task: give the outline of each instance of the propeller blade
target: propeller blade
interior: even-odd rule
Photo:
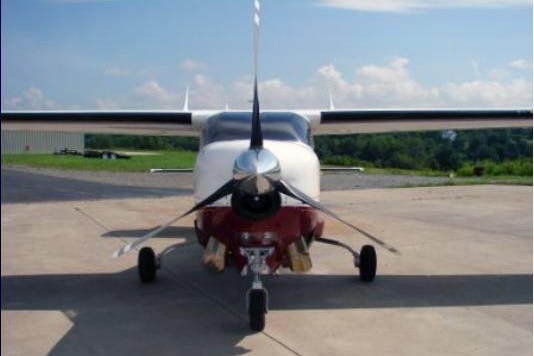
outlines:
[[[227,195],[232,194],[242,180],[232,179],[226,183],[208,197],[198,203],[180,217],[184,217],[206,206],[211,204]]]
[[[126,245],[115,251],[112,257],[117,258],[129,252],[149,239],[155,236],[177,221],[202,208],[213,203],[221,198],[234,192],[235,189],[240,181],[233,178],[222,186],[212,194],[195,205],[190,209],[181,215],[168,222],[168,223],[153,230],[136,240]]]
[[[276,187],[277,191],[288,196],[300,201],[305,204],[317,209],[330,216],[354,230],[360,233],[369,239],[387,250],[395,254],[401,254],[397,249],[376,237],[348,222],[343,219],[320,203],[316,201],[295,187],[281,179],[277,182]]]
[[[257,76],[258,72],[259,39],[260,19],[260,5],[259,0],[254,0],[253,40],[254,46],[254,87],[253,98],[252,121],[252,126],[250,148],[253,149],[261,149],[263,146],[263,138],[260,120],[260,110],[258,94]]]

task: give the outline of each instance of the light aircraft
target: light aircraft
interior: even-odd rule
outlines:
[[[252,285],[247,294],[247,305],[251,330],[263,331],[268,307],[268,295],[261,279],[262,274],[273,273],[283,266],[295,272],[307,272],[312,266],[309,250],[314,242],[333,244],[346,249],[352,254],[361,280],[368,283],[374,280],[377,267],[376,251],[372,245],[365,245],[358,251],[347,245],[325,237],[323,213],[338,220],[392,253],[399,253],[393,247],[344,220],[319,202],[320,184],[320,165],[313,148],[312,135],[404,131],[514,127],[532,127],[532,110],[336,110],[332,107],[326,110],[261,111],[257,81],[260,10],[259,0],[253,1],[254,72],[252,111],[188,111],[188,103],[181,111],[90,111],[2,112],[2,130],[33,130],[162,135],[200,135],[200,147],[194,171],[194,196],[196,204],[178,217],[115,252],[114,258],[133,250],[178,220],[192,213],[196,213],[195,225],[198,241],[204,248],[203,261],[217,270],[223,270],[229,260],[244,275],[251,273],[253,277]],[[141,282],[152,283],[163,260],[149,247],[142,247],[138,254],[138,270]]]

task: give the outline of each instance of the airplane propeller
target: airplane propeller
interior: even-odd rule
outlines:
[[[257,78],[259,42],[259,27],[260,23],[259,10],[259,0],[254,0],[254,19],[253,23],[254,31],[253,37],[254,45],[254,75],[253,104],[251,122],[251,135],[249,149],[241,153],[234,161],[233,178],[227,182],[206,198],[199,202],[186,212],[164,225],[153,230],[137,240],[121,248],[114,253],[112,257],[117,258],[134,249],[139,245],[156,235],[172,224],[194,212],[207,206],[228,195],[232,195],[232,207],[235,213],[243,218],[253,220],[262,220],[273,216],[281,206],[280,193],[293,198],[330,216],[354,230],[359,232],[371,240],[393,253],[399,253],[396,249],[383,241],[373,236],[341,218],[327,208],[281,178],[281,169],[277,157],[270,151],[264,147],[263,136],[261,125]]]
[[[113,254],[114,258],[122,256],[156,235],[177,221],[207,206],[228,195],[248,195],[254,201],[260,201],[265,195],[282,194],[297,200],[330,216],[374,242],[392,253],[399,254],[398,250],[381,240],[343,219],[319,202],[310,197],[300,190],[281,178],[278,161],[272,153],[264,148],[256,149],[245,150],[236,160],[234,166],[234,177],[206,198],[196,204],[184,213],[165,224],[151,231],[137,240],[122,247]],[[272,216],[278,210],[278,206],[266,216],[259,213],[259,219]],[[238,214],[240,209],[232,198],[232,206]],[[254,219],[253,217],[245,216],[249,218]]]

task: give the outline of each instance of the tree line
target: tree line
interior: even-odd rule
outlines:
[[[315,150],[323,164],[385,168],[394,168],[416,170],[459,171],[470,165],[475,165],[479,162],[492,162],[497,164],[513,160],[521,160],[530,163],[530,173],[532,169],[532,144],[533,140],[532,129],[498,129],[432,132],[419,132],[317,136],[313,139]],[[123,135],[86,135],[86,147],[97,149],[181,150],[198,151],[199,139],[192,137],[129,136]]]
[[[505,161],[526,158],[532,158],[532,129],[502,129],[480,130],[433,132],[420,132],[373,134],[350,135],[344,136],[320,136],[315,138],[315,149],[322,162],[329,164],[350,165],[364,165],[380,168],[394,168],[420,170],[454,171],[459,169],[465,164],[489,161],[500,163]]]

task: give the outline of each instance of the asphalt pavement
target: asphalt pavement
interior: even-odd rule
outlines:
[[[361,283],[347,251],[335,247],[316,243],[310,248],[314,268],[307,274],[293,274],[285,270],[263,279],[269,294],[270,307],[265,330],[260,333],[250,332],[244,298],[252,280],[229,267],[222,273],[215,273],[201,266],[202,249],[196,242],[192,216],[177,222],[148,243],[158,252],[175,245],[164,257],[156,282],[150,285],[141,285],[137,273],[135,252],[118,259],[110,259],[113,251],[185,211],[193,202],[186,185],[143,193],[138,185],[122,188],[115,184],[64,177],[44,177],[34,172],[7,173],[2,169],[1,269],[2,273],[1,355],[12,355],[408,355],[412,356],[445,355],[532,355],[532,186],[486,186],[386,189],[333,190],[322,193],[322,203],[358,227],[386,241],[401,252],[397,255],[378,247],[378,275],[373,283]],[[357,248],[369,242],[366,238],[331,219],[327,219],[325,234]]]

